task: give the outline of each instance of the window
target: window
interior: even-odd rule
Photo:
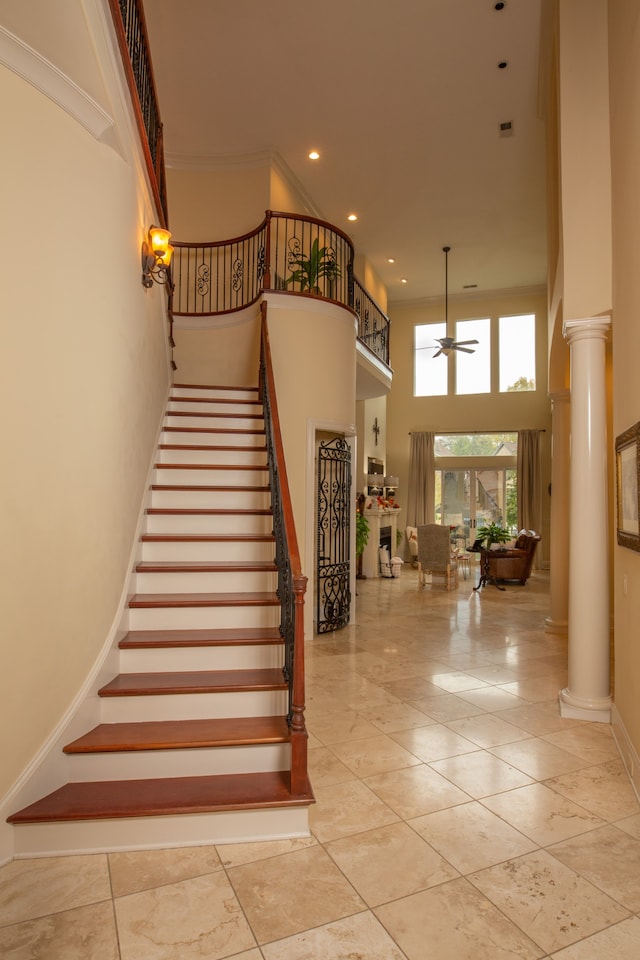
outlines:
[[[455,351],[456,363],[456,395],[491,393],[491,323],[489,318],[477,319],[457,321],[455,331],[455,338],[457,342],[472,340],[479,341],[468,348],[475,352],[468,354],[462,351]]]
[[[535,349],[535,314],[499,317],[499,392],[532,391],[536,390]]]
[[[448,365],[445,359],[441,364],[433,358],[438,348],[437,339],[447,336],[445,322],[443,322],[415,325],[415,355],[414,396],[445,396],[448,392]]]

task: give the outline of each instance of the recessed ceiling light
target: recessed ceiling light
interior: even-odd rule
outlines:
[[[356,214],[354,213],[352,213],[347,216],[347,218],[348,220],[354,222],[352,221],[357,221],[358,218]]]
[[[503,70],[504,69],[508,66],[508,61],[504,60],[500,60],[497,65],[499,69]]]
[[[315,160],[319,159],[320,155],[318,151],[314,150],[312,150],[308,155],[309,159],[314,160]]]
[[[391,264],[395,263],[395,258],[389,257],[391,258],[388,258],[387,262]]]
[[[408,283],[408,279],[404,277],[401,278],[401,283],[405,284]]]

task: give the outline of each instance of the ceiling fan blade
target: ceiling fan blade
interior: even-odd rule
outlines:
[[[464,352],[469,354],[473,354],[475,351],[466,347],[462,347],[458,345],[457,345],[453,348],[460,351],[460,352]]]
[[[443,353],[442,349],[438,349],[438,350],[435,354],[434,352],[433,358],[437,357]]]
[[[472,340],[462,341],[457,341],[456,345],[460,345],[477,344],[479,343],[479,341],[475,339],[470,339]]]

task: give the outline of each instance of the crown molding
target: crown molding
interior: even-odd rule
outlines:
[[[11,71],[23,79],[60,107],[79,123],[97,140],[102,141],[107,133],[114,125],[113,119],[84,91],[66,75],[44,57],[5,28],[0,25],[0,62]]]

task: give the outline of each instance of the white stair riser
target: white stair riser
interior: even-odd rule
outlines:
[[[224,718],[246,716],[254,717],[283,715],[287,713],[288,696],[286,691],[245,691],[247,692],[120,697],[101,697],[101,722],[105,723]]]
[[[229,434],[222,430],[211,433],[201,430],[196,432],[183,430],[163,430],[159,443],[164,444],[233,445],[240,449],[246,447],[263,446],[265,442],[264,432],[256,433],[235,433]]]
[[[146,541],[142,543],[141,559],[145,561],[208,561],[220,560],[273,561],[275,554],[275,545],[273,541],[254,541],[246,542],[229,540],[231,541],[205,541],[201,542],[185,541],[181,542],[165,541],[154,542]]]
[[[211,670],[234,670],[272,668],[281,669],[284,662],[284,648],[282,642],[272,644],[257,644],[179,648],[175,647],[146,649],[134,648],[120,650],[120,673],[151,673]]]
[[[174,777],[202,776],[273,771],[287,768],[289,764],[290,749],[288,744],[263,744],[257,745],[166,750],[145,750],[69,755],[67,759],[68,774],[71,781],[149,779],[169,776]]]
[[[221,469],[194,466],[190,467],[180,465],[176,467],[157,466],[155,473],[154,484],[175,485],[248,486],[267,486],[269,482],[268,469],[238,469],[231,466]]]
[[[244,416],[224,417],[216,416],[212,413],[204,416],[186,415],[177,416],[168,412],[164,419],[164,426],[184,428],[189,427],[195,427],[199,429],[231,429],[240,431],[249,430],[255,430],[264,431],[264,418],[260,416],[253,416],[249,412]]]
[[[231,387],[203,386],[181,385],[173,385],[171,389],[170,399],[174,399],[182,397],[193,398],[208,398],[228,400],[238,399],[243,401],[248,400],[254,402],[259,402],[259,391],[250,387]]]
[[[170,608],[138,608],[129,610],[129,630],[193,629],[240,628],[262,626],[269,627],[278,625],[280,613],[279,607],[245,607],[232,606],[228,607]]]
[[[144,849],[161,849],[182,846],[260,841],[265,838],[278,839],[309,836],[308,806],[300,806],[169,816],[155,816],[144,818],[116,818],[102,821],[90,820],[20,825],[14,827],[14,856],[19,857],[31,857]]]
[[[151,494],[151,506],[156,508],[191,509],[269,509],[271,505],[271,496],[268,490],[255,490],[248,488],[231,490],[220,489],[216,490],[153,490]]]
[[[277,574],[273,572],[250,571],[240,572],[234,570],[215,572],[164,572],[160,573],[142,572],[136,573],[136,593],[178,593],[229,592],[274,592],[277,585]]]
[[[235,513],[231,514],[148,514],[146,524],[148,533],[159,534],[228,534],[255,533],[263,535],[270,535],[273,531],[273,518],[271,514],[246,514]]]
[[[171,397],[166,408],[167,415],[173,412],[189,412],[223,414],[258,415],[262,413],[262,406],[259,402],[239,403],[230,398],[189,398],[181,399],[177,397]]]
[[[254,465],[266,467],[266,450],[239,449],[214,451],[208,450],[190,450],[178,448],[174,445],[171,449],[159,449],[159,462],[167,463],[201,464]]]

